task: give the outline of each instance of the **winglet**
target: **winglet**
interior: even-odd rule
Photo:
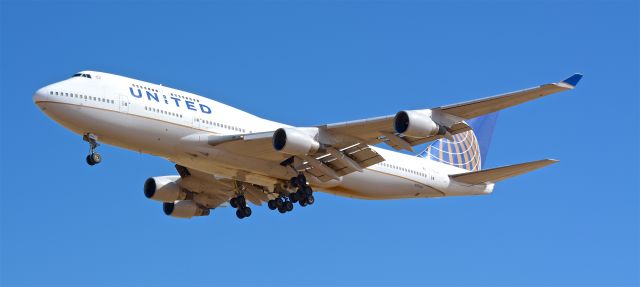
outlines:
[[[574,87],[576,87],[578,83],[584,75],[577,73],[570,77],[562,81],[562,82],[570,85]]]

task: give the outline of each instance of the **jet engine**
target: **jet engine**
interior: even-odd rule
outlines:
[[[275,150],[290,155],[308,155],[316,153],[320,148],[320,143],[314,138],[317,133],[317,128],[279,128],[273,133],[272,143]]]
[[[441,133],[444,129],[432,120],[429,110],[425,111],[417,110],[412,110],[408,111],[401,111],[396,114],[394,118],[394,127],[396,132],[413,137],[429,137]]]
[[[180,180],[180,176],[161,176],[159,177],[151,177],[146,180],[144,186],[144,193],[147,198],[163,202],[168,202],[172,203],[177,200],[186,199],[187,193],[182,190],[177,182]]]
[[[165,214],[173,217],[180,218],[190,218],[196,216],[208,216],[211,210],[201,208],[194,202],[191,200],[179,200],[174,202],[167,202],[163,203],[163,210]]]

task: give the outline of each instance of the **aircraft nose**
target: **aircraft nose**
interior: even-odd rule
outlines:
[[[39,102],[46,100],[46,99],[48,95],[47,87],[44,87],[39,89],[33,94],[32,98],[34,102],[35,103],[37,104]]]

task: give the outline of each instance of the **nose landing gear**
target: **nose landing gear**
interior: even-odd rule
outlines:
[[[97,141],[97,136],[93,134],[89,133],[88,133],[83,136],[83,140],[86,141],[90,144],[90,151],[88,155],[86,157],[86,162],[91,166],[95,165],[101,162],[102,158],[100,154],[95,151],[99,144]]]

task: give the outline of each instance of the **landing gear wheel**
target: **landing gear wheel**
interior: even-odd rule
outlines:
[[[284,204],[283,208],[288,212],[292,211],[294,207],[292,202],[290,201],[286,201]]]
[[[246,201],[244,196],[240,195],[241,196],[238,196],[236,200],[237,200],[237,202],[238,206],[242,207],[246,206]]]
[[[299,173],[299,175],[297,177],[297,182],[299,186],[305,186],[307,185],[307,181],[306,178],[303,173]]]
[[[275,203],[277,208],[281,208],[282,207],[284,202],[283,201],[281,198],[277,198],[276,200],[275,198]]]
[[[237,209],[236,211],[236,215],[239,219],[243,219],[245,216],[244,212],[240,209]]]
[[[307,206],[308,203],[307,203],[306,199],[301,200],[299,202],[300,206],[304,207]]]
[[[230,201],[230,205],[234,208],[238,208],[237,199],[238,198],[232,198]]]
[[[243,213],[244,216],[246,217],[250,217],[252,213],[252,211],[250,207],[246,207],[242,209],[241,209]]]
[[[277,209],[276,202],[275,200],[269,200],[268,203],[268,207],[270,210],[274,210]]]
[[[310,196],[312,194],[312,190],[311,188],[307,186],[307,188],[306,186],[303,190],[302,188],[302,193],[306,196]]]
[[[90,155],[87,155],[86,157],[86,161],[88,165],[92,166],[95,165],[95,164],[92,159]]]
[[[101,155],[98,153],[94,153],[89,155],[93,163],[96,164],[100,163],[102,159]]]
[[[297,187],[295,188],[299,187],[297,177],[292,177],[290,180],[290,185],[293,187]]]
[[[309,205],[312,205],[313,204],[315,200],[313,195],[308,195],[306,199],[306,203]]]
[[[298,193],[296,191],[295,193],[291,193],[289,196],[289,197],[291,201],[291,202],[296,203],[299,199],[300,198]]]

